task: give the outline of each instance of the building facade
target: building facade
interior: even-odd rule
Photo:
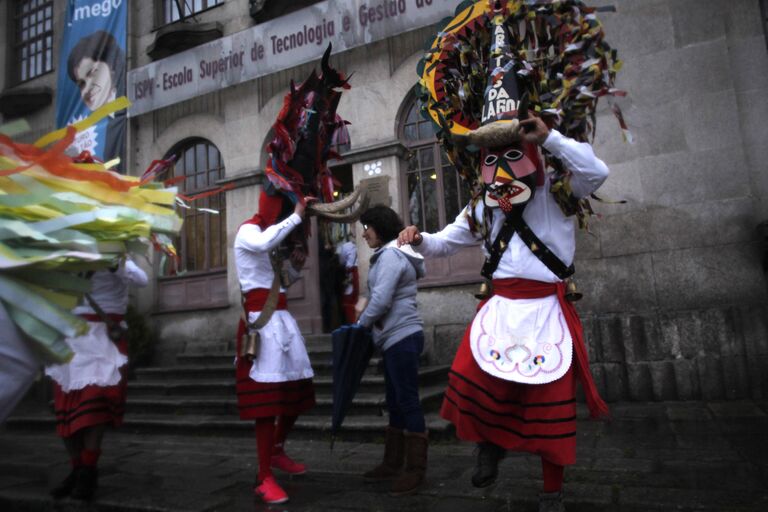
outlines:
[[[585,298],[579,303],[597,383],[608,400],[725,399],[768,396],[768,288],[766,284],[766,232],[759,229],[768,218],[768,131],[763,120],[768,116],[768,62],[763,1],[739,0],[613,2],[601,0],[596,5],[616,4],[619,11],[600,13],[609,41],[625,64],[616,85],[629,93],[621,105],[636,142],[625,144],[613,114],[604,105],[598,113],[595,151],[611,168],[611,177],[598,193],[606,201],[593,203],[600,216],[577,238],[576,281]],[[344,159],[332,165],[346,190],[366,179],[378,189],[377,198],[429,232],[449,224],[467,200],[466,193],[439,149],[430,126],[421,119],[413,92],[417,65],[435,21],[401,31],[376,31],[392,17],[426,3],[450,13],[456,0],[358,1],[134,0],[129,4],[128,69],[135,71],[193,52],[195,45],[222,43],[224,48],[242,32],[269,26],[291,26],[304,10],[317,8],[317,35],[345,50],[332,55],[331,65],[353,76],[336,111],[350,123],[347,138],[338,142]],[[294,65],[286,49],[308,34],[305,26],[282,44],[269,37],[262,51],[273,57],[279,69],[248,79],[230,77],[211,90],[129,116],[127,170],[140,174],[153,159],[177,154],[176,176],[187,176],[180,185],[187,196],[229,185],[230,190],[195,202],[195,206],[219,211],[182,210],[186,225],[178,243],[183,273],[168,276],[158,257],[147,263],[155,273],[151,286],[137,294],[136,302],[151,320],[156,336],[156,363],[170,363],[178,352],[231,347],[241,302],[231,246],[238,226],[256,210],[271,128],[291,81],[303,81],[319,59]],[[28,139],[53,129],[54,72],[58,67],[57,32],[63,29],[63,2],[36,0],[0,0],[7,27],[0,54],[7,73],[0,80],[0,107],[4,121],[22,116],[35,128]],[[420,286],[419,303],[426,325],[428,357],[435,362],[449,362],[473,313],[482,256],[470,248],[446,261],[428,261],[428,275]],[[289,305],[307,333],[323,331],[321,243],[314,245],[301,282],[291,290]],[[323,14],[333,6],[348,8],[368,42],[355,47],[343,39],[342,20],[330,32]],[[21,22],[30,11],[42,12],[42,35],[22,37]],[[363,290],[370,252],[362,239],[357,240]],[[153,86],[170,88],[187,80],[186,71]],[[238,66],[231,57],[225,65],[230,71]],[[143,94],[129,83],[129,96]],[[323,228],[312,226],[318,241]]]

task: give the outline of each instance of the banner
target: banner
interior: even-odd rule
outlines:
[[[399,34],[433,24],[454,13],[457,0],[327,0],[272,20],[135,69],[128,74],[128,94],[132,104],[128,115],[134,116],[311,61],[319,59],[330,42],[334,53],[365,45]]]
[[[126,94],[126,52],[127,0],[68,0],[58,71],[56,102],[56,126],[60,128],[85,118],[92,112],[115,98]],[[104,119],[92,127],[78,134],[72,147],[79,152],[85,150],[104,161],[119,157],[121,162],[117,169],[123,169],[125,157],[126,112],[121,111]]]

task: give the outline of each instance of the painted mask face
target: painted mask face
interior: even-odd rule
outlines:
[[[522,206],[532,198],[536,188],[536,165],[523,153],[522,149],[513,146],[500,149],[481,149],[482,167],[482,175],[485,187],[484,203],[487,207],[500,207],[505,213],[509,213],[516,206]]]

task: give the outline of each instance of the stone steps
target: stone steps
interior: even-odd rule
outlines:
[[[176,433],[231,436],[252,435],[253,422],[239,420],[235,389],[233,351],[215,347],[212,351],[178,354],[176,366],[141,368],[134,370],[134,379],[129,381],[124,428],[130,431],[145,434],[166,434]],[[367,368],[343,425],[343,435],[358,441],[366,441],[380,438],[382,429],[387,423],[384,377],[380,357],[374,357]],[[307,348],[316,375],[313,380],[316,394],[316,406],[300,417],[294,428],[296,435],[310,438],[328,433],[330,427],[332,404],[332,357],[330,336],[326,335],[307,336]],[[448,365],[432,366],[423,363],[419,371],[420,397],[431,430],[436,438],[449,433],[449,424],[438,417],[437,412],[441,404],[449,369]],[[46,406],[20,411],[6,421],[7,428],[15,430],[53,430],[55,426],[51,403]]]

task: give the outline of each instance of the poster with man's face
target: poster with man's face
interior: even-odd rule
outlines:
[[[125,95],[126,81],[126,13],[128,0],[68,0],[67,11],[58,69],[56,100],[56,127],[63,127],[83,119],[118,97]],[[100,160],[107,161],[117,158],[122,159],[116,169],[122,172],[125,166],[125,143],[126,117],[124,111],[108,116],[92,127],[78,133],[70,151],[78,152],[87,151]]]

